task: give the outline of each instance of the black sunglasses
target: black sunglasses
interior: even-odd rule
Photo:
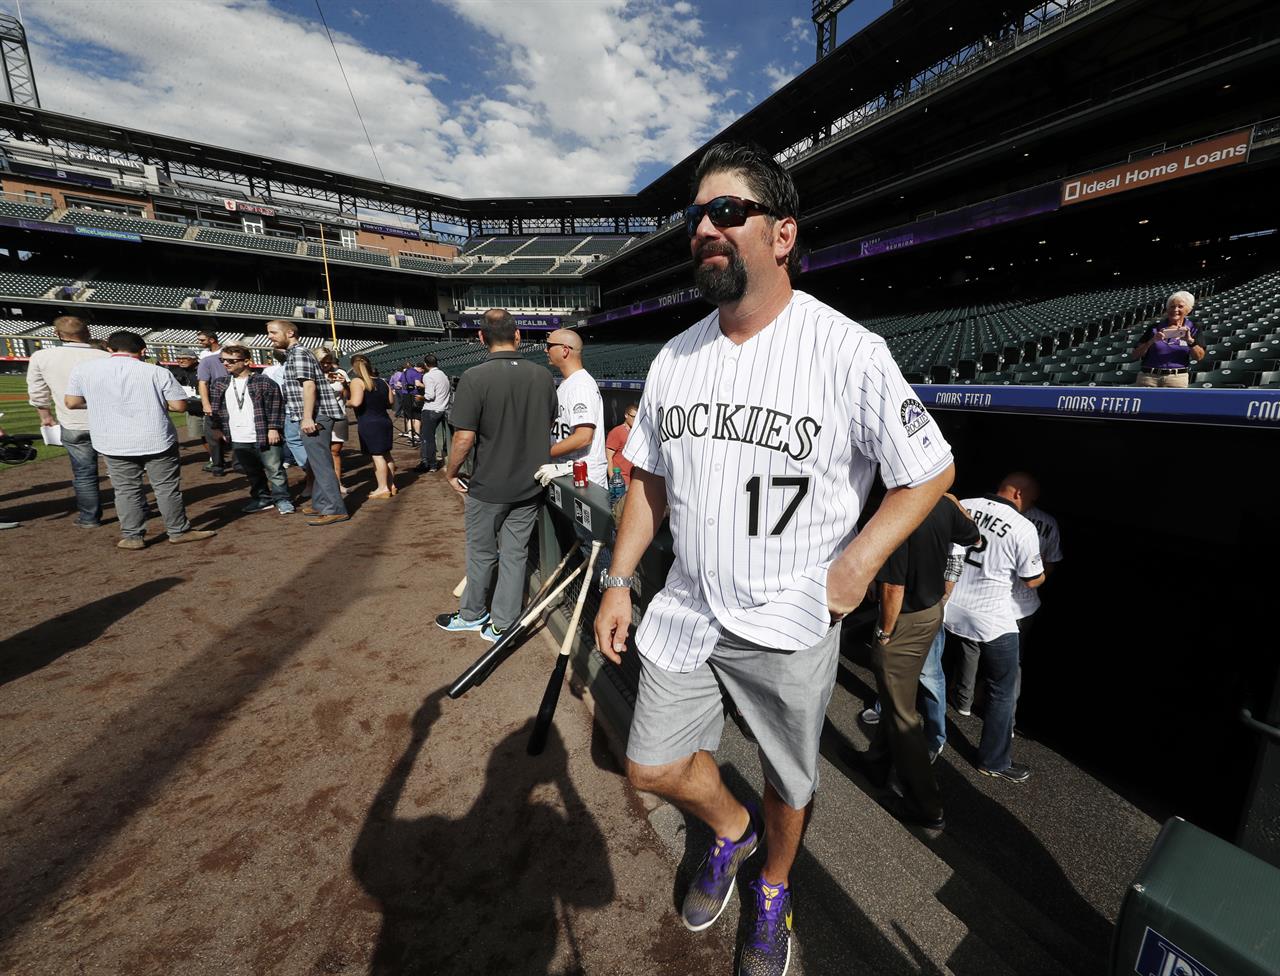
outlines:
[[[546,342],[545,345],[548,348],[558,347],[556,346],[572,349],[573,347],[566,343],[562,343]]]
[[[232,364],[236,363],[245,362],[246,360],[242,358],[233,359],[225,358],[221,358],[220,361],[225,364]]]
[[[743,226],[749,216],[763,214],[778,217],[782,216],[770,208],[758,202],[736,196],[724,195],[715,198],[703,204],[693,204],[685,209],[684,216],[688,235],[691,239],[696,236],[698,227],[704,214],[709,217],[713,225],[719,228]]]

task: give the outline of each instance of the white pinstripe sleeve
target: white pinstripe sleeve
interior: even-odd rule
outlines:
[[[861,365],[861,382],[853,403],[851,436],[854,444],[863,455],[879,462],[883,483],[889,488],[918,485],[936,476],[952,461],[951,450],[932,418],[906,382],[882,340],[863,344],[868,347]]]
[[[1033,579],[1043,573],[1043,565],[1040,550],[1039,538],[1034,526],[1029,522],[1025,522],[1030,531],[1020,532],[1016,554],[1017,564],[1016,574],[1022,579]]]
[[[665,367],[665,358],[660,354],[650,368],[638,408],[635,422],[622,451],[623,457],[633,465],[661,477],[666,477],[666,467],[662,456],[659,426],[654,401],[658,395],[658,382],[656,378]]]

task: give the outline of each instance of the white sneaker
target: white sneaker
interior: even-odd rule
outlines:
[[[929,760],[931,764],[935,763],[944,750],[945,748],[945,741],[939,747],[937,751],[929,751]]]
[[[860,721],[866,725],[877,725],[880,720],[880,713],[874,708],[866,708],[859,715]]]

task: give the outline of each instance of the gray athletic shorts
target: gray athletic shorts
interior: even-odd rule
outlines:
[[[818,748],[825,712],[832,694],[838,663],[840,627],[836,624],[819,643],[801,651],[789,652],[763,647],[725,631],[708,661],[688,673],[663,670],[643,657],[639,686],[627,747],[627,758],[640,765],[666,765],[701,751],[716,752],[723,728],[725,707],[721,687],[737,707],[757,740],[764,774],[785,803],[797,810],[806,806],[818,787]]]

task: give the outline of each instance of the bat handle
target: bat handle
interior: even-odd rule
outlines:
[[[592,571],[602,545],[601,541],[593,541],[589,557],[585,565],[586,570],[564,638],[538,712],[527,749],[528,755],[539,755],[544,750],[556,709],[568,662],[570,648],[580,620],[592,578]]]
[[[603,544],[599,541],[593,541],[586,565],[585,577],[579,591],[573,612],[560,649],[560,654],[567,656],[584,608],[585,600],[593,579],[592,573],[595,563]]]

